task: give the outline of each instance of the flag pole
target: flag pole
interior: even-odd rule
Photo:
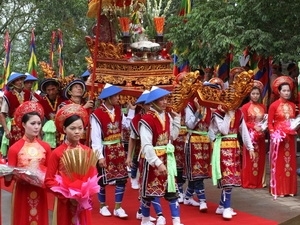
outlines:
[[[49,66],[53,68],[54,51],[55,41],[56,35],[56,31],[52,31],[51,40],[50,50],[49,61]]]
[[[93,55],[93,66],[91,76],[91,87],[89,95],[89,100],[93,100],[93,101],[97,100],[95,98],[94,91],[95,93],[95,86],[96,70],[97,66],[98,50],[99,41],[100,33],[100,23],[102,4],[102,0],[100,0],[99,5],[100,3],[97,14],[97,22],[95,39],[95,43]],[[89,146],[91,145],[90,140],[91,126],[89,122],[88,126],[87,131],[86,145]],[[89,114],[93,113],[92,112],[92,109],[89,109]]]
[[[102,0],[100,0],[100,4],[99,9],[97,13],[97,24],[96,28],[95,43],[93,58],[93,69],[91,79],[91,90],[90,95],[89,97],[94,100],[94,91],[95,87],[94,87],[96,75],[97,61],[99,40],[100,32],[100,20],[101,16]]]
[[[58,38],[58,52],[59,58],[58,62],[59,70],[59,78],[64,78],[64,64],[62,51],[63,45],[63,34],[61,30],[59,28],[57,32]]]

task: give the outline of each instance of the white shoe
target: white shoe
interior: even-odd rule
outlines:
[[[122,209],[121,207],[117,209],[114,209],[114,213],[113,211],[114,216],[120,217],[121,218],[125,218],[129,216],[125,213],[124,209]]]
[[[202,212],[206,212],[208,208],[207,205],[207,203],[203,201],[200,201],[199,211],[200,210]]]
[[[115,185],[116,183],[116,181],[115,180],[108,183],[110,185]]]
[[[179,204],[183,203],[184,199],[184,197],[183,193],[179,193],[179,196],[177,201],[179,202],[177,203],[181,203]]]
[[[180,222],[180,217],[176,217],[172,219],[172,224],[175,225],[185,225]]]
[[[159,216],[157,219],[156,225],[165,225],[166,224],[166,220],[164,216]]]
[[[225,208],[222,215],[224,219],[228,219],[228,220],[232,219],[232,212],[231,208]]]
[[[191,197],[188,199],[185,198],[183,202],[184,205],[190,205],[198,207],[200,206],[200,203],[196,201]]]
[[[107,217],[111,216],[111,212],[108,210],[108,206],[104,206],[101,208],[100,209],[99,213],[103,216]]]
[[[142,213],[137,212],[136,215],[136,219],[141,220],[142,220],[143,216],[142,217]],[[150,217],[150,222],[152,222],[156,221],[156,218],[150,216],[149,219]]]
[[[219,206],[216,210],[216,212],[214,213],[221,215],[222,215],[224,211],[224,207],[223,206]],[[232,210],[234,209],[230,208],[231,210],[232,216],[234,216],[238,214]]]
[[[132,189],[136,189],[136,190],[140,188],[139,182],[137,178],[131,178],[131,185]]]
[[[150,217],[143,217],[141,223],[141,225],[156,225],[154,223],[150,221]]]

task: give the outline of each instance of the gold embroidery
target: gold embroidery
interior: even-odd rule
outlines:
[[[156,146],[162,146],[167,144],[169,140],[168,135],[168,133],[166,132],[161,134],[160,134],[157,139]]]
[[[198,142],[203,143],[210,143],[209,137],[207,136],[191,136],[190,139],[190,143],[200,143]]]
[[[107,111],[107,112],[109,116],[111,121],[114,122],[115,120],[115,114],[110,112],[111,111]]]
[[[179,135],[183,135],[187,134],[187,128],[185,127],[181,127],[179,133]]]
[[[166,114],[164,114],[164,118],[163,120],[155,110],[154,114],[155,112],[155,115],[160,122],[162,126],[162,130],[164,131],[165,130],[165,126],[166,118],[165,119]]]
[[[36,191],[32,191],[30,194],[30,198],[32,199],[36,199],[37,197],[37,192]]]
[[[166,154],[166,150],[164,149],[154,149],[156,154],[158,157],[163,155]],[[143,154],[141,154],[141,158],[145,158],[145,155]]]
[[[204,121],[206,117],[207,113],[207,108],[202,106],[201,105],[200,112],[200,113],[202,116],[201,120]]]
[[[235,115],[231,118],[230,123],[230,127],[233,128],[235,120]]]
[[[282,104],[281,105],[281,109],[282,113],[285,118],[285,119],[289,119],[291,115],[291,111],[290,106],[288,103],[284,103]]]
[[[54,104],[54,106],[52,106],[52,104],[48,97],[47,96],[45,97],[48,103],[52,110],[52,111],[56,112],[57,108],[58,99],[58,95],[56,98]]]
[[[108,136],[104,138],[104,141],[108,141],[119,140],[121,139],[121,134],[119,133],[117,134],[113,134]]]
[[[166,150],[164,149],[155,149],[155,152],[157,156],[161,156],[165,154],[166,152]]]
[[[23,94],[18,92],[15,90],[14,89],[13,93],[17,98],[20,104],[22,104],[24,101],[24,95]]]
[[[31,210],[30,208],[30,215],[32,216],[36,216],[37,214],[37,209],[36,208],[32,208]],[[33,225],[38,223],[35,222],[37,221],[33,221],[29,224],[31,225],[32,223]]]
[[[34,147],[29,147],[27,151],[29,155],[34,157],[38,155],[39,152],[37,151],[39,150]]]
[[[239,142],[236,140],[232,141],[222,141],[221,144],[221,148],[239,148],[240,146],[239,147]]]

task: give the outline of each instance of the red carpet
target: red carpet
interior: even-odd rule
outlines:
[[[185,225],[220,225],[224,224],[237,225],[275,225],[279,223],[275,221],[269,220],[236,210],[235,210],[239,215],[234,216],[232,220],[228,221],[223,220],[222,215],[215,215],[215,209],[217,208],[217,204],[212,203],[208,201],[208,208],[209,208],[207,213],[201,213],[197,207],[182,205],[181,203],[181,222]],[[106,225],[114,225],[118,224],[127,225],[140,225],[140,220],[137,220],[135,216],[138,208],[139,204],[137,196],[139,191],[131,189],[129,185],[125,193],[124,199],[122,207],[126,212],[129,216],[127,219],[121,219],[113,216],[111,217],[103,217],[99,212],[99,204],[97,200],[97,196],[94,197],[93,216],[93,225],[105,224]],[[106,191],[107,195],[107,203],[111,212],[113,211],[114,205],[114,186],[108,186]],[[164,215],[167,220],[167,225],[172,225],[172,221],[170,212],[167,201],[161,198],[161,202],[163,209]],[[151,207],[151,215],[155,217],[154,209]]]
[[[278,224],[278,222],[266,219],[243,212],[235,210],[238,214],[237,216],[234,216],[232,220],[228,221],[223,220],[222,215],[216,215],[215,210],[218,204],[208,202],[208,208],[209,208],[207,213],[201,213],[197,207],[181,205],[181,222],[185,225],[220,225],[224,224],[237,225],[274,225]],[[126,219],[121,219],[113,216],[109,217],[104,217],[99,214],[99,203],[95,194],[93,201],[93,209],[92,213],[93,217],[93,225],[105,224],[106,225],[114,225],[118,224],[127,225],[140,225],[140,220],[135,219],[136,213],[139,206],[138,198],[138,191],[131,189],[129,185],[125,192],[124,200],[122,206],[125,210],[129,217]],[[107,186],[107,203],[111,212],[113,211],[114,205],[114,186]],[[170,212],[167,201],[161,198],[161,202],[163,209],[164,215],[167,220],[167,225],[172,225]],[[53,195],[49,194],[48,203],[50,211],[53,209]],[[12,187],[5,187],[1,178],[1,188],[8,191],[11,191]],[[155,218],[155,214],[153,208],[151,208],[151,215]]]

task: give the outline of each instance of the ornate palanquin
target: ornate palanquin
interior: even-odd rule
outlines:
[[[129,100],[132,101],[142,93],[145,89],[149,90],[153,86],[159,86],[166,89],[171,90],[173,89],[173,83],[174,77],[172,69],[172,61],[167,59],[159,60],[152,59],[146,60],[138,60],[136,61],[127,59],[123,49],[123,43],[117,43],[115,44],[111,43],[99,42],[98,47],[96,70],[94,84],[98,92],[100,92],[104,84],[107,83],[123,87],[123,91],[120,99],[122,104]],[[86,37],[86,42],[92,57],[94,55],[95,47],[95,39],[92,37]],[[91,57],[87,57],[88,67],[90,71],[92,71],[94,62]],[[90,77],[86,83],[89,87],[92,83]]]
[[[89,0],[88,17],[97,18],[97,24],[93,28],[93,34],[85,38],[90,54],[86,59],[88,63],[88,69],[93,72],[86,83],[90,91],[90,96],[94,96],[99,93],[106,83],[109,83],[123,88],[120,98],[120,103],[123,104],[129,101],[134,102],[137,97],[146,89],[150,89],[154,85],[170,90],[172,93],[169,98],[169,107],[180,113],[186,106],[188,101],[197,96],[201,104],[206,106],[215,108],[219,105],[222,105],[224,109],[229,110],[237,108],[253,86],[253,71],[243,72],[244,68],[236,68],[236,73],[240,73],[235,76],[233,84],[230,84],[228,89],[224,90],[218,90],[206,85],[200,81],[199,71],[186,73],[182,76],[174,77],[172,67],[172,61],[166,59],[163,56],[164,51],[159,52],[164,41],[156,41],[159,45],[157,52],[147,45],[140,46],[141,42],[145,44],[145,40],[130,43],[129,23],[130,18],[124,18],[124,15],[117,15],[122,35],[119,42],[116,40],[117,32],[112,22],[115,18],[109,13],[99,14],[100,10],[107,9],[116,9],[117,6],[125,9],[131,5],[132,1],[128,0]],[[131,20],[132,25],[138,25],[141,21]],[[137,49],[135,53],[136,57],[132,57],[132,49]],[[157,35],[160,37],[162,32],[158,32],[157,27],[155,28]],[[136,7],[134,12],[138,13],[140,8]],[[136,0],[140,3],[145,3],[145,0]],[[144,47],[151,50],[144,50]],[[137,16],[138,14],[132,14]]]
[[[238,108],[242,101],[249,93],[253,86],[253,71],[243,71],[235,76],[233,82],[227,89],[223,90],[215,89],[202,83],[199,78],[199,71],[186,73],[179,78],[174,77],[171,66],[172,60],[158,60],[138,61],[128,60],[123,53],[122,44],[116,44],[100,42],[98,48],[96,71],[94,85],[99,93],[106,82],[107,83],[123,87],[123,91],[120,98],[120,103],[123,104],[129,101],[134,102],[137,97],[141,94],[143,90],[148,89],[155,85],[172,91],[169,100],[169,106],[179,113],[186,106],[188,101],[194,96],[198,96],[201,104],[205,106],[215,108],[221,104],[225,110],[232,110]],[[86,41],[91,54],[94,55],[95,45],[95,40],[90,37],[86,37]],[[89,69],[92,70],[94,62],[90,56],[87,60]],[[87,86],[91,85],[91,75],[87,82]]]

